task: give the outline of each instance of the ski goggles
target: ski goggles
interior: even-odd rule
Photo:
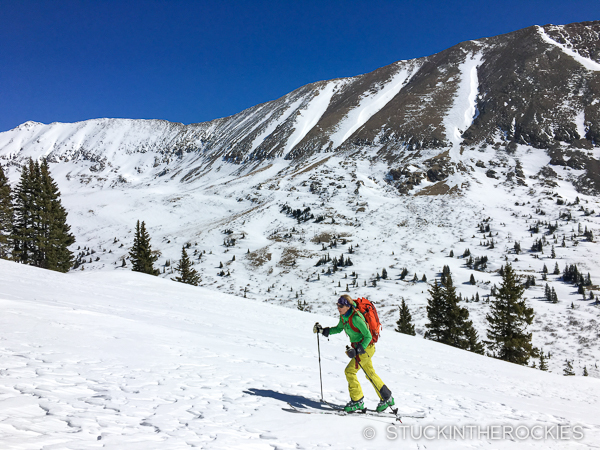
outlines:
[[[337,306],[342,307],[351,307],[351,305],[347,299],[343,297],[340,297],[337,302]]]

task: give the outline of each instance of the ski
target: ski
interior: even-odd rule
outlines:
[[[425,412],[418,412],[405,413],[394,409],[378,412],[373,410],[365,409],[354,412],[346,412],[340,405],[333,405],[326,402],[322,402],[326,405],[330,407],[330,409],[320,409],[309,407],[305,407],[299,408],[289,403],[288,404],[294,412],[308,414],[328,414],[344,416],[365,416],[385,418],[390,418],[394,417],[396,420],[401,421],[401,418],[425,418]]]

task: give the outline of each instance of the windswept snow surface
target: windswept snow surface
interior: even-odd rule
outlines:
[[[593,71],[600,71],[600,64],[596,62],[589,58],[585,57],[554,40],[549,36],[545,32],[543,28],[538,26],[537,28],[540,35],[544,41],[550,44],[554,45],[562,50],[566,54],[572,57],[583,66],[588,70]]]
[[[463,449],[468,448],[596,448],[600,438],[599,400],[600,380],[591,378],[565,377],[517,366],[384,329],[374,360],[377,370],[394,394],[397,404],[405,410],[423,409],[427,414],[426,419],[404,419],[406,439],[400,429],[390,429],[391,419],[300,414],[290,411],[287,402],[297,406],[316,405],[320,394],[316,339],[311,327],[316,320],[327,326],[337,323],[332,303],[330,315],[316,315],[248,300],[129,271],[60,274],[0,260],[0,300],[3,312],[0,321],[0,447],[15,449],[86,449],[90,448],[177,449],[194,446],[208,449],[391,448]],[[347,337],[339,335],[321,341],[324,397],[331,402],[342,403],[348,400],[343,372],[347,360],[343,352]],[[520,427],[521,437],[534,425],[536,437],[549,428],[550,434],[541,439],[506,439],[502,426]],[[438,437],[437,430],[445,426],[475,426],[473,438],[448,439],[448,427]],[[375,407],[377,397],[361,376],[368,406]],[[557,439],[559,424],[571,435],[583,433],[583,439]],[[436,439],[411,439],[428,425],[427,435]],[[494,425],[497,434],[477,435],[490,431]]]

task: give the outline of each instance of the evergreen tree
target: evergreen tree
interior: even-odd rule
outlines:
[[[475,353],[483,355],[484,353],[484,346],[480,340],[477,332],[473,326],[472,321],[468,321],[465,325],[465,336],[467,341],[467,345],[465,349]]]
[[[0,168],[0,258],[7,259],[10,254],[10,236],[13,230],[13,212],[10,186],[1,165]]]
[[[565,361],[565,365],[563,371],[563,375],[566,376],[574,376],[575,374],[573,370],[572,364],[570,361],[566,360]]]
[[[73,265],[73,253],[67,248],[75,242],[75,238],[70,232],[70,227],[67,223],[67,213],[60,200],[60,193],[56,184],[50,174],[48,165],[46,160],[43,160],[41,167],[41,178],[43,198],[42,219],[43,232],[42,237],[43,264],[40,266],[48,269],[66,273]]]
[[[586,365],[585,367],[584,365],[583,372],[583,376],[587,376],[585,377],[589,376],[587,369]]]
[[[150,237],[145,227],[145,222],[137,221],[133,245],[129,252],[130,258],[132,265],[132,271],[140,272],[153,275],[158,275],[159,273],[158,269],[154,269],[153,264],[158,259],[158,255],[151,251]]]
[[[403,298],[401,304],[399,307],[399,320],[396,322],[397,326],[396,330],[397,332],[414,336],[416,335],[410,312]]]
[[[36,201],[39,197],[39,193],[34,190],[36,171],[35,165],[32,159],[22,167],[20,178],[13,194],[14,198],[13,202],[14,208],[13,231],[12,235],[13,251],[13,259],[18,262],[25,264],[32,264],[34,260],[35,246],[35,238],[37,222],[35,216]]]
[[[74,236],[70,233],[70,226],[66,223],[67,213],[61,203],[59,189],[50,174],[46,159],[40,164],[30,159],[22,168],[20,180],[15,190],[14,197],[14,215],[12,239],[13,243],[13,258],[17,261],[39,267],[62,272],[66,272],[73,266],[73,256],[68,247],[75,242]]]
[[[546,358],[543,352],[544,351],[540,352],[540,358],[539,369],[542,371],[548,371],[547,363]]]
[[[449,269],[446,270],[445,285],[439,285],[435,282],[433,287],[429,291],[430,297],[428,301],[427,311],[429,322],[426,326],[428,330],[426,337],[432,340],[459,348],[473,351],[479,353],[483,353],[483,348],[479,342],[476,331],[473,327],[473,323],[469,319],[469,311],[459,305],[460,298],[457,295]]]
[[[200,277],[196,270],[193,268],[191,262],[185,249],[185,247],[182,247],[182,254],[178,266],[174,269],[179,273],[178,277],[173,278],[173,280],[179,282],[196,286],[198,286],[200,279]]]
[[[554,270],[553,274],[555,275],[559,275],[560,274],[560,270],[558,265],[558,261],[557,263],[556,261]]]
[[[530,356],[534,356],[536,352],[531,343],[532,333],[526,333],[526,327],[532,323],[534,315],[533,309],[527,306],[525,301],[522,297],[525,287],[519,283],[518,278],[511,265],[507,263],[502,278],[502,282],[496,293],[496,299],[491,303],[490,313],[486,316],[489,326],[487,333],[488,339],[487,343],[493,351],[495,358],[527,366]]]
[[[428,329],[425,334],[425,337],[434,341],[440,342],[444,338],[446,318],[446,309],[444,297],[444,292],[441,284],[438,284],[437,280],[434,280],[433,285],[428,290],[429,295],[428,302],[426,309],[429,322],[424,326]]]
[[[551,290],[551,302],[556,304],[557,302],[558,304],[558,298],[554,287],[552,287]]]
[[[476,281],[473,274],[471,274],[470,277],[470,281],[469,281],[471,285],[475,285],[476,283]]]

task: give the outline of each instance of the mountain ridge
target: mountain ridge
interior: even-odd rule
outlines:
[[[600,149],[595,138],[600,85],[599,72],[587,69],[575,58],[598,59],[596,36],[600,21],[586,25],[532,27],[485,41],[466,41],[436,55],[392,64],[356,77],[322,81],[303,86],[277,100],[257,105],[233,116],[188,126],[159,120],[98,119],[70,124],[39,125],[29,122],[0,135],[0,159],[13,185],[17,184],[20,166],[26,158],[48,158],[78,243],[73,247],[79,270],[128,270],[128,251],[136,221],[144,219],[159,257],[160,276],[169,279],[185,245],[206,288],[294,308],[300,300],[316,311],[325,311],[328,300],[348,291],[353,296],[370,296],[378,305],[384,325],[394,327],[401,297],[408,303],[420,336],[426,322],[427,289],[445,265],[449,266],[481,338],[485,337],[486,317],[500,268],[510,261],[519,274],[537,279],[525,294],[535,308],[534,345],[553,354],[550,370],[560,372],[563,359],[573,360],[578,374],[587,366],[591,376],[599,376],[595,366],[600,358],[596,334],[600,266],[596,241],[584,229],[600,235],[599,169]],[[577,287],[551,272],[555,265],[577,264],[581,273],[590,273],[594,284],[581,295]],[[326,254],[332,258],[351,253],[355,265],[334,271],[332,265],[315,265]],[[472,268],[462,256],[468,249],[474,258],[487,258],[486,267]],[[548,304],[543,294],[546,282],[558,292],[559,304]],[[305,221],[285,212],[310,209]],[[560,46],[547,42],[540,31],[561,40]],[[564,52],[569,43],[580,52],[576,58]],[[391,276],[380,279],[383,267]],[[411,274],[400,278],[404,268]]]

